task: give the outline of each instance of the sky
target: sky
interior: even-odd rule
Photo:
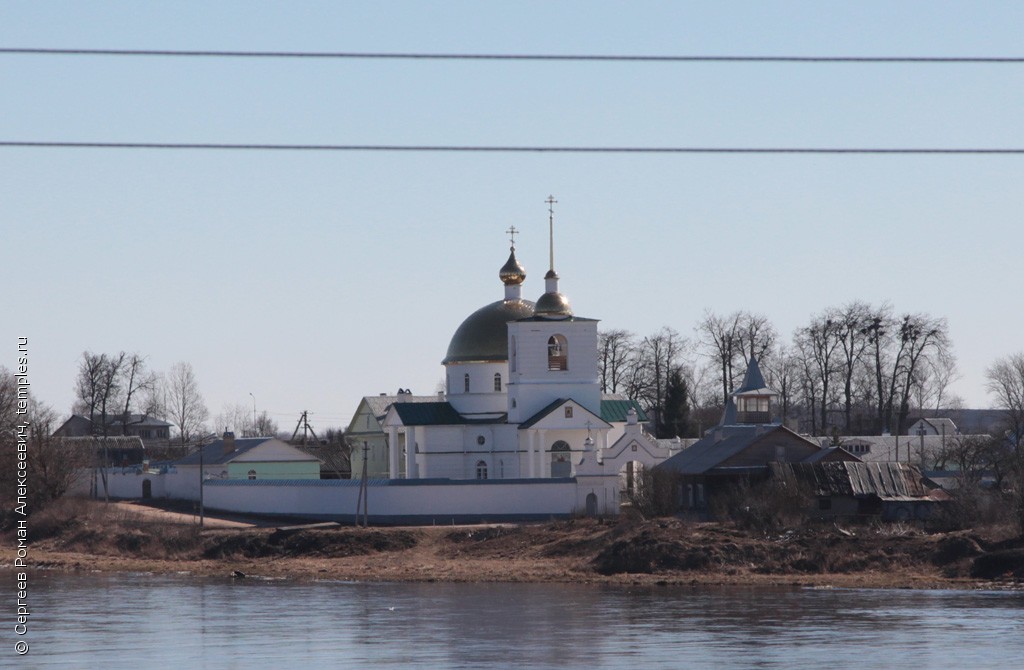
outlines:
[[[767,316],[785,340],[823,310],[858,300],[947,319],[961,376],[952,389],[969,408],[991,406],[983,372],[998,358],[1022,351],[1021,266],[1024,156],[277,152],[0,148],[0,216],[7,277],[0,301],[0,364],[15,368],[18,337],[29,338],[29,378],[34,395],[67,415],[82,352],[139,352],[159,372],[182,360],[192,364],[212,417],[234,404],[266,411],[287,431],[306,409],[315,429],[346,426],[361,397],[408,387],[416,394],[435,393],[449,339],[466,315],[504,295],[496,274],[508,255],[507,228],[518,228],[517,255],[527,271],[524,298],[540,297],[548,258],[548,195],[555,196],[555,265],[576,313],[645,336],[667,325],[690,339],[705,312],[751,311]],[[823,64],[172,58],[0,54],[0,141],[690,147],[1024,148],[1024,64]],[[1016,2],[349,2],[176,2],[0,3],[0,48],[38,48],[602,55],[1020,57],[1024,4]]]

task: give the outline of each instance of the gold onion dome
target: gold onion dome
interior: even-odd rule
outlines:
[[[506,286],[517,285],[521,285],[524,281],[526,277],[526,272],[515,256],[515,249],[513,245],[510,250],[510,255],[507,261],[499,272],[499,278]]]
[[[557,290],[557,281],[558,277],[554,270],[549,270],[545,277],[549,289],[538,299],[535,305],[535,315],[550,319],[559,319],[572,317],[573,313],[568,298]]]
[[[535,315],[547,318],[567,318],[573,316],[573,313],[568,298],[564,295],[558,292],[550,292],[542,295],[536,303],[535,310]]]

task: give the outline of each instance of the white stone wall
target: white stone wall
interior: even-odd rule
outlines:
[[[598,503],[596,513],[604,515],[617,515],[619,478],[613,468],[606,476],[586,476],[574,481],[515,480],[402,482],[368,481],[368,505],[371,520],[388,523],[448,523],[452,521],[518,519],[560,517],[585,513],[587,495],[593,492]],[[242,513],[346,520],[354,518],[361,482],[350,480],[231,480],[207,479],[203,491],[204,505],[211,509]],[[115,499],[140,499],[144,481],[150,481],[152,499],[199,500],[198,472],[193,470],[155,474],[116,469],[108,473],[108,495]],[[86,496],[90,476],[83,477],[84,489],[75,492]],[[102,484],[98,496],[103,497]]]
[[[370,519],[397,522],[441,523],[471,517],[480,520],[510,518],[541,518],[578,513],[576,484],[572,482],[540,482],[519,480],[512,482],[435,482],[395,485],[384,482],[368,482],[367,498]],[[247,480],[212,482],[205,487],[204,498],[208,508],[232,512],[273,515],[290,515],[314,518],[349,519],[355,516],[360,488],[358,482],[339,480],[322,480],[318,482],[251,482]]]

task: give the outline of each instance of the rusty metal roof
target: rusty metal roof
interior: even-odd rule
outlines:
[[[927,498],[936,499],[942,491],[935,484],[926,478],[916,466],[903,463],[824,462],[820,463],[771,463],[770,467],[774,478],[809,484],[817,496],[842,496],[861,497],[874,496],[887,501],[911,501]]]

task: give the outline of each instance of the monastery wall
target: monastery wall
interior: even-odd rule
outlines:
[[[573,480],[544,481],[540,480],[469,481],[434,480],[369,480],[367,491],[369,519],[371,523],[400,524],[440,524],[512,520],[540,520],[571,515],[577,511],[577,486]],[[209,509],[272,516],[291,516],[348,522],[355,522],[361,482],[349,480],[277,480],[224,480],[208,482],[204,490],[205,504]]]

